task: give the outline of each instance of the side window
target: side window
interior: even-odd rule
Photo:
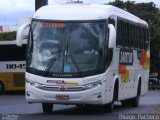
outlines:
[[[149,41],[149,32],[147,28],[140,26],[140,24],[137,24],[133,22],[125,20],[125,19],[118,18],[117,21],[117,39],[116,43],[117,47],[122,47],[134,49],[147,49]],[[111,19],[110,18],[110,23],[114,24],[113,20]]]
[[[128,47],[128,32],[127,27],[128,29],[127,24],[127,22],[124,22],[124,32],[123,37],[124,35],[124,42],[123,40],[124,46],[124,47]]]
[[[126,23],[127,27],[127,31],[126,29],[127,33],[126,36],[128,37],[126,38],[127,40],[126,39],[127,45],[127,47],[130,48],[130,23],[128,22]]]
[[[145,45],[146,41],[146,30],[147,29],[143,28],[143,49],[146,49]]]
[[[145,49],[145,28],[142,28],[143,35],[142,33],[143,37],[142,35],[143,39],[143,43],[142,41],[143,45],[142,48]]]
[[[145,49],[148,49],[149,43],[149,30],[147,29],[145,29],[145,34],[146,32],[145,37],[146,35],[145,44]]]
[[[124,30],[125,32],[124,28],[125,30],[124,21],[121,21],[121,44],[124,48],[124,41],[125,43],[124,38],[125,33]]]
[[[140,45],[139,44],[139,28],[140,27],[136,26],[136,48],[140,49],[139,48]]]
[[[140,26],[139,29],[139,48],[142,49],[142,30]]]
[[[144,36],[143,27],[140,27],[140,49],[144,49]]]
[[[138,42],[139,40],[139,27],[137,25],[135,28],[135,48],[139,48]]]
[[[136,25],[134,23],[134,39],[133,44],[134,42],[134,48],[136,48]]]
[[[132,23],[130,26],[130,38],[131,44],[131,48],[134,48],[134,42],[135,38],[134,34],[136,33],[134,33],[135,29],[134,31],[135,27]]]
[[[109,24],[113,24],[115,27],[115,20],[111,18],[109,18],[108,22]]]
[[[123,21],[119,20],[117,22],[117,46],[122,46],[122,22]]]

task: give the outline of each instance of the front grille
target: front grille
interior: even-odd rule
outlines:
[[[25,73],[14,73],[13,75],[13,79],[14,87],[24,87],[25,83]]]
[[[76,91],[74,92],[78,91],[82,91],[86,89],[85,88],[84,86],[64,86],[63,85],[64,89],[63,93],[64,92],[66,91],[67,93],[68,91],[72,92]],[[41,89],[49,91],[62,91],[60,89],[62,86],[42,86],[38,88]]]

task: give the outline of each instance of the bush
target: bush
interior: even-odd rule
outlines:
[[[0,33],[0,41],[4,41],[11,40],[9,41],[13,40],[16,40],[16,31],[12,31],[14,32],[8,32]]]

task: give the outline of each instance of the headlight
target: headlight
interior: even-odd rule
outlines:
[[[97,82],[90,83],[83,86],[87,89],[89,89],[100,86],[101,84],[102,86],[102,82],[101,81],[97,81]]]
[[[39,88],[43,85],[37,82],[31,81],[26,79],[26,83],[29,84],[34,87]]]

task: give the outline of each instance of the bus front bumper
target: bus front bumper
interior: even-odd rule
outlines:
[[[34,87],[29,84],[26,84],[26,98],[27,102],[32,103],[45,103],[62,104],[104,104],[105,102],[105,92],[103,92],[105,88],[104,84],[99,86],[97,86],[91,89],[80,91],[76,91],[72,92],[68,91],[50,91],[44,90]]]

